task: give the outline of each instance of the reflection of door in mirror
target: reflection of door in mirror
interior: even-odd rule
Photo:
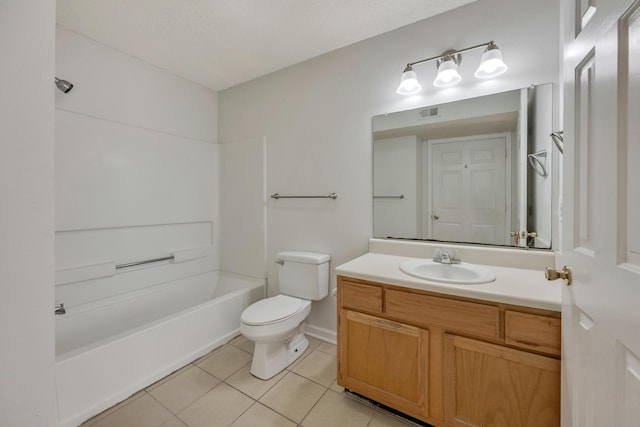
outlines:
[[[500,245],[516,245],[549,248],[551,244],[551,207],[553,198],[551,142],[552,110],[552,85],[543,85],[377,116],[372,119],[373,163],[373,237],[420,239]],[[456,148],[456,154],[443,151],[448,146]],[[500,159],[500,165],[494,163],[492,159]],[[482,162],[493,165],[489,170]],[[501,142],[485,140],[502,138]]]
[[[510,157],[508,151],[510,144],[510,133],[492,135],[479,135],[460,138],[452,138],[432,140],[427,141],[429,157],[427,172],[428,180],[431,184],[426,186],[427,200],[428,238],[438,240],[505,245],[510,241],[509,232],[510,218],[508,210],[510,195],[510,181],[506,179]]]

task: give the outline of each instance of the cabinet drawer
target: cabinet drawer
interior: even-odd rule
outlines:
[[[499,311],[498,307],[481,304],[436,297],[393,290],[386,290],[386,314],[391,317],[421,326],[436,326],[448,330],[453,330],[490,338],[499,338]]]
[[[383,289],[378,286],[373,286],[350,282],[342,280],[341,299],[342,306],[350,308],[362,310],[377,313],[382,313],[382,301]]]
[[[557,318],[507,310],[505,312],[505,343],[523,348],[548,353],[560,356],[561,340],[561,320]]]

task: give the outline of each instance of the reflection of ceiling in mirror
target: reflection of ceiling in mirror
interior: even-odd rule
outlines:
[[[379,131],[373,133],[373,139],[375,140],[399,137],[413,135],[417,136],[420,140],[443,138],[458,137],[505,132],[512,132],[516,130],[518,118],[518,111],[509,112],[477,117],[473,117],[462,119],[404,127]]]

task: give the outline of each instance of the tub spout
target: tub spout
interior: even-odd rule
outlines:
[[[62,315],[66,313],[66,311],[63,303],[60,303],[59,305],[55,307],[55,315]]]

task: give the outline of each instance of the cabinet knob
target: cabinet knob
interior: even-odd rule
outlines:
[[[434,219],[432,220],[438,220],[439,218],[440,217],[436,214],[433,214],[432,218]]]
[[[570,267],[564,266],[562,270],[558,270],[549,267],[545,268],[545,275],[546,279],[550,281],[558,279],[567,279],[567,285],[572,285],[572,272]]]

